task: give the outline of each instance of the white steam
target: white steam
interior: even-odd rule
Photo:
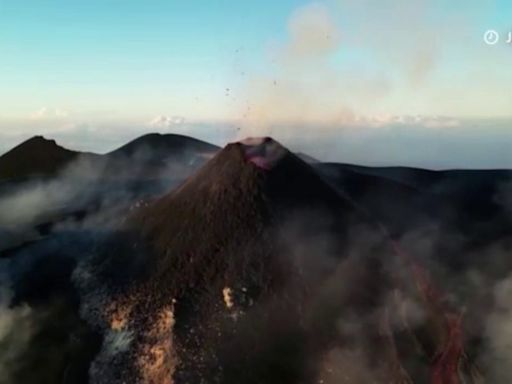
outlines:
[[[19,360],[23,358],[23,354],[25,353],[32,336],[35,328],[33,312],[30,307],[24,305],[11,308],[10,305],[13,293],[10,287],[10,283],[8,279],[4,274],[3,263],[0,263],[0,272],[0,381],[7,383],[12,381],[13,370],[18,366]]]

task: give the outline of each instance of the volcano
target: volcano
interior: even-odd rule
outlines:
[[[170,174],[175,178],[183,178],[194,172],[215,154],[220,148],[206,142],[185,136],[173,134],[158,134],[152,133],[140,137],[105,155],[106,166],[103,171],[107,178],[153,179],[164,178]]]
[[[312,167],[269,137],[229,144],[179,188],[135,210],[98,253],[85,275],[95,277],[83,285],[96,290],[85,298],[89,321],[102,328],[105,336],[104,348],[90,367],[91,380],[96,383],[140,382],[145,383],[350,383],[361,382],[422,383],[463,383],[478,378],[477,370],[465,353],[458,320],[450,313],[417,262],[400,253],[399,245],[388,240],[385,231],[348,197],[332,188]],[[122,350],[112,348],[111,341],[124,339]]]
[[[133,156],[145,149],[150,150],[154,157],[165,157],[171,155],[179,155],[180,153],[193,152],[198,152],[211,153],[217,151],[219,148],[209,143],[186,136],[174,134],[162,134],[153,133],[144,135],[132,141],[109,153],[110,156]]]
[[[173,345],[155,349],[168,358],[158,360],[162,366],[140,368],[138,372],[127,371],[131,377],[151,375],[170,378],[172,369],[175,382],[198,382],[206,376],[223,376],[234,380],[239,376],[232,370],[224,375],[218,371],[225,365],[235,365],[232,342],[236,339],[230,330],[235,322],[254,336],[242,314],[247,311],[257,312],[246,319],[260,318],[262,335],[273,328],[269,314],[275,322],[285,324],[286,315],[298,310],[294,297],[307,290],[306,274],[311,281],[320,277],[329,266],[329,260],[318,264],[314,260],[314,247],[320,247],[328,257],[337,258],[337,252],[347,252],[346,233],[335,228],[350,228],[350,223],[357,215],[353,206],[325,183],[311,167],[270,138],[256,141],[230,144],[176,190],[135,212],[106,248],[108,262],[100,255],[107,285],[114,291],[122,291],[121,297],[113,299],[106,317],[117,324],[120,313],[131,315],[123,323],[129,329],[163,329],[154,322],[172,313],[172,335]],[[154,349],[155,336],[142,336],[134,355],[141,355],[140,350]],[[299,376],[295,366],[288,368],[277,365],[271,372],[283,368],[284,382],[294,382]],[[261,373],[267,382],[273,382],[272,374],[261,362]],[[300,330],[296,324],[286,331],[289,337]],[[119,273],[128,263],[133,272]],[[274,346],[274,354],[289,344]],[[294,360],[299,358],[300,350],[292,351]],[[125,366],[136,367],[137,363],[129,362]],[[250,358],[251,363],[258,364],[257,359]],[[106,377],[100,368],[99,376]],[[181,361],[173,368],[172,362]],[[301,237],[301,246],[295,243]],[[122,256],[131,255],[131,261]],[[288,294],[288,299],[278,299]],[[247,351],[248,345],[240,347]]]
[[[219,148],[209,143],[186,136],[171,134],[157,134],[153,133],[141,136],[115,150],[103,155],[79,152],[67,149],[57,144],[55,140],[50,140],[40,136],[36,136],[18,145],[0,157],[0,181],[22,180],[32,177],[55,177],[68,166],[78,160],[85,160],[84,164],[98,174],[102,174],[105,179],[121,178],[128,179],[136,179],[162,177],[161,173],[165,172],[175,174],[188,174],[202,165],[217,152]]]
[[[80,152],[71,151],[60,146],[53,140],[48,140],[41,136],[36,136],[20,144],[0,157],[0,180],[5,179],[25,178],[31,176],[51,176],[82,155]]]

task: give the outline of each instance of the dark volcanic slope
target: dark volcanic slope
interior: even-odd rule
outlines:
[[[411,186],[420,190],[439,191],[439,192],[450,191],[450,187],[469,187],[472,185],[489,185],[504,181],[510,181],[512,178],[512,170],[506,170],[494,169],[486,170],[448,170],[438,171],[406,167],[369,167],[346,164],[332,164],[338,167],[356,172],[362,174],[376,176],[394,181]]]
[[[138,214],[137,219],[144,235],[150,238],[155,248],[162,252],[167,249],[189,242],[189,246],[198,247],[193,238],[198,232],[207,235],[213,230],[212,241],[231,242],[234,231],[253,225],[253,219],[263,225],[271,224],[277,219],[291,218],[296,211],[326,214],[333,219],[347,221],[354,213],[355,208],[350,202],[340,197],[311,167],[294,155],[271,140],[262,145],[269,152],[260,156],[251,154],[251,147],[238,143],[228,145],[224,150],[177,190],[162,198]],[[173,233],[179,228],[181,237],[167,235]],[[202,241],[209,246],[214,246],[207,241]]]
[[[360,215],[349,201],[342,198],[307,164],[275,142],[268,140],[264,143],[252,146],[237,143],[229,145],[181,187],[136,214],[134,220],[139,231],[159,256],[155,260],[158,273],[162,275],[163,283],[168,289],[170,285],[166,276],[171,267],[183,277],[192,279],[185,284],[194,284],[204,277],[208,260],[215,261],[211,266],[220,270],[210,271],[214,274],[224,272],[243,253],[239,247],[251,244],[249,251],[257,248],[262,253],[268,252],[264,242],[257,244],[266,236],[264,231],[282,230],[281,226],[290,223],[299,228],[304,225],[312,233],[346,228],[356,220],[362,221]],[[338,230],[336,239],[341,243],[344,234]],[[258,264],[262,261],[260,257],[246,255],[247,260],[259,259]]]
[[[270,139],[229,144],[181,187],[137,211],[105,247],[91,267],[103,282],[98,292],[111,292],[104,307],[90,313],[99,313],[106,335],[116,332],[134,335],[128,352],[112,357],[105,347],[91,368],[92,379],[97,383],[119,383],[127,380],[136,383],[262,383],[269,384],[378,382],[383,383],[457,383],[457,365],[471,366],[463,354],[458,323],[452,322],[421,268],[405,255],[394,253],[382,234],[353,203],[339,194],[309,165]],[[415,308],[422,308],[420,322]]]
[[[375,175],[361,173],[339,164],[320,163],[313,165],[335,188],[347,194],[355,202],[366,209],[373,218],[383,223],[392,234],[398,234],[409,231],[435,216],[442,209],[441,201],[432,199],[417,189],[406,184]]]
[[[440,179],[438,172],[422,169],[403,167],[369,167],[350,164],[331,164],[334,166],[344,169],[356,172],[363,175],[370,175],[388,179],[420,189]]]
[[[339,259],[349,254],[348,230],[367,225],[352,204],[338,195],[310,166],[272,140],[266,140],[253,144],[230,144],[181,187],[135,213],[121,234],[107,245],[108,262],[103,262],[103,275],[110,287],[123,292],[113,301],[106,321],[110,323],[123,314],[131,314],[123,322],[128,330],[135,328],[140,335],[133,347],[133,357],[145,353],[147,360],[155,359],[148,351],[158,347],[165,358],[149,370],[147,362],[137,367],[129,358],[119,368],[98,360],[95,372],[107,381],[115,378],[104,372],[115,368],[117,377],[123,378],[122,372],[143,381],[151,376],[150,383],[173,375],[175,383],[197,383],[207,377],[214,381],[256,383],[296,383],[310,375],[305,332],[297,321],[307,315],[303,312],[308,289],[317,292],[316,283],[334,266],[329,259]],[[164,327],[154,322],[170,315],[173,320]],[[128,263],[136,273],[120,273]],[[171,346],[161,340],[166,335],[173,340]],[[261,337],[262,343],[256,350],[255,337]],[[156,328],[164,332],[154,339]],[[368,236],[368,250],[374,241]]]
[[[55,140],[48,140],[40,136],[36,136],[22,143],[0,157],[0,180],[5,179],[22,178],[30,176],[50,176],[54,174],[78,157],[81,153],[68,150],[56,144]]]
[[[359,202],[368,208],[393,229],[397,229],[403,232],[409,231],[419,223],[429,223],[441,227],[446,239],[440,242],[444,247],[437,252],[447,260],[454,261],[459,269],[464,259],[469,266],[468,253],[477,254],[480,248],[511,236],[512,220],[509,212],[507,200],[512,186],[512,170],[460,170],[434,171],[402,167],[372,168],[341,164],[319,164],[318,168],[338,187],[344,189]],[[458,250],[452,249],[454,236],[464,240]]]

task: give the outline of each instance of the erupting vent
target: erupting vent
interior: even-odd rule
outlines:
[[[242,148],[244,152],[246,160],[250,161],[258,167],[265,170],[272,169],[275,164],[286,154],[287,150],[280,145],[279,143],[268,137],[262,138],[249,138],[239,142],[239,144]]]

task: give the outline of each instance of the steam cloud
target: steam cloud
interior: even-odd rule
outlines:
[[[304,60],[318,58],[336,52],[340,45],[341,40],[340,31],[336,23],[330,14],[327,8],[319,3],[314,3],[296,10],[289,21],[288,27],[290,40],[284,51],[285,55],[291,59]]]
[[[8,277],[4,276],[6,272],[4,263],[0,263],[0,347],[2,352],[0,354],[0,376],[5,383],[13,382],[12,371],[21,359],[22,359],[33,333],[34,326],[33,321],[33,314],[31,308],[26,305],[14,308],[9,307],[13,294],[10,289]]]

